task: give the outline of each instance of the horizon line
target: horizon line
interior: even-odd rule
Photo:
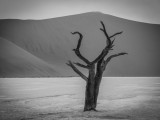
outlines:
[[[131,21],[136,22],[150,24],[156,25],[160,25],[160,23],[154,23],[143,21],[135,20],[123,17],[122,17],[115,15],[110,14],[99,11],[91,11],[89,12],[84,12],[76,14],[65,15],[63,16],[51,17],[38,19],[32,18],[25,18],[27,19],[19,18],[6,18],[0,19],[1,20],[25,20],[23,21],[31,20],[35,21],[44,20],[53,19],[56,18],[54,19],[59,18],[68,17],[73,16],[85,14],[94,13],[107,15],[118,18]]]

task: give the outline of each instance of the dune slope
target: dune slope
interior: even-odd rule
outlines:
[[[79,31],[84,35],[84,37],[81,48],[81,53],[91,61],[95,59],[97,55],[99,55],[105,45],[105,41],[106,39],[104,35],[99,29],[101,26],[100,22],[101,20],[105,23],[107,30],[110,35],[114,34],[115,32],[124,31],[122,35],[116,37],[115,46],[115,50],[111,52],[111,54],[121,52],[128,52],[129,54],[125,56],[122,56],[111,61],[104,75],[105,76],[160,76],[159,72],[160,68],[159,62],[160,60],[160,47],[160,41],[158,40],[160,31],[160,25],[150,24],[131,21],[100,13],[92,12],[82,14],[63,17],[43,20],[15,20],[17,19],[0,20],[0,37],[4,38],[10,41],[46,63],[54,66],[58,70],[59,70],[62,76],[77,76],[65,63],[69,60],[76,61],[80,61],[77,57],[73,52],[72,49],[76,47],[78,36],[73,36],[70,32]],[[85,70],[82,71],[87,74]],[[53,76],[50,73],[49,76]],[[44,75],[40,76],[43,77]]]
[[[55,70],[54,66],[51,66],[45,62],[29,53],[26,51],[7,40],[2,38],[0,38],[0,64],[0,77],[35,77],[48,76],[52,76],[61,75]]]

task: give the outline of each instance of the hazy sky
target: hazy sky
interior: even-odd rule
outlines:
[[[160,0],[0,0],[0,19],[9,18],[31,19],[43,19],[56,17],[70,15],[75,14],[92,11],[100,11],[109,14],[133,20],[152,23],[156,23],[160,24]]]

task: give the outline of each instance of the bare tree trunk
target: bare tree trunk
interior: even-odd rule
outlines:
[[[98,77],[95,77],[95,81],[94,92],[94,105],[95,105],[94,109],[96,110],[97,102],[99,91],[100,84],[102,79],[102,75]]]
[[[88,83],[87,81],[86,85],[85,100],[85,102],[84,111],[88,111],[92,110],[96,111],[97,101],[98,96],[99,92],[99,89],[102,77],[102,72],[98,75],[100,76],[94,76],[96,77],[92,79],[88,79]]]
[[[97,62],[97,66],[96,70],[97,68],[95,78],[94,92],[94,100],[95,108],[93,109],[96,109],[98,96],[99,92],[99,90],[100,84],[102,79],[103,71],[102,63],[104,58],[102,58]]]
[[[89,111],[93,109],[94,107],[95,109],[95,105],[93,104],[95,104],[94,99],[94,85],[93,81],[91,82],[91,80],[87,80],[90,81],[89,83],[88,81],[86,85],[85,98],[85,102],[84,111]]]
[[[93,64],[91,68],[89,70],[89,75],[88,79],[89,78],[86,84],[86,89],[85,98],[85,102],[84,111],[88,111],[92,110],[96,111],[97,101],[98,96],[99,92],[99,89],[102,77],[103,71],[102,66],[101,68],[101,64],[103,60],[104,59],[100,59],[102,60],[97,63],[97,71],[95,76],[95,64]]]
[[[89,74],[88,81],[86,83],[85,100],[84,112],[85,111],[87,111],[94,110],[95,106],[94,97],[94,93],[95,81],[94,76],[95,78],[95,65],[92,65],[90,69],[89,70]]]

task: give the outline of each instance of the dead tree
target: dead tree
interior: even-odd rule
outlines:
[[[66,64],[69,66],[82,78],[86,81],[85,101],[84,110],[85,111],[89,111],[93,110],[96,111],[97,101],[98,94],[99,92],[99,88],[101,81],[103,73],[104,72],[107,65],[112,58],[119,57],[117,56],[128,54],[124,52],[123,52],[116,54],[110,56],[106,58],[110,50],[113,50],[113,45],[115,38],[115,36],[122,34],[122,32],[118,32],[110,36],[108,34],[105,27],[104,23],[101,21],[102,28],[99,29],[104,33],[104,34],[106,38],[106,45],[105,47],[97,58],[91,62],[81,54],[80,49],[81,44],[83,37],[83,35],[79,32],[77,31],[72,33],[73,35],[78,34],[79,36],[78,44],[77,45],[76,49],[73,49],[73,50],[78,57],[83,61],[84,61],[86,65],[82,64],[77,62],[78,63],[73,63],[70,61]],[[75,65],[76,65],[83,68],[88,69],[89,73],[87,78],[81,71],[78,70],[78,69]]]

